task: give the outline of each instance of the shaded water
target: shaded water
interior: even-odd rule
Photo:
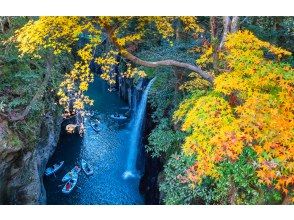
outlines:
[[[47,165],[50,165],[62,160],[66,161],[64,167],[54,176],[44,178],[44,182],[47,194],[47,204],[143,204],[144,201],[139,192],[139,178],[123,179],[123,173],[125,173],[131,139],[132,128],[128,121],[123,124],[113,120],[109,116],[115,112],[124,113],[127,103],[121,100],[115,92],[110,93],[105,82],[98,78],[89,87],[88,95],[94,100],[94,106],[91,107],[99,116],[101,123],[102,130],[98,133],[93,130],[90,125],[90,115],[85,122],[85,133],[83,139],[77,136],[69,135],[61,136],[60,141],[54,154]],[[81,171],[78,181],[77,186],[71,194],[67,195],[60,193],[64,184],[60,180],[74,165],[79,164],[82,158],[89,162],[94,167],[94,175],[88,177]],[[142,172],[141,168],[137,167],[138,171]]]

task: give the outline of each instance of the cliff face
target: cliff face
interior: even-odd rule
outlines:
[[[61,122],[56,113],[52,112],[47,114],[40,126],[39,140],[37,146],[25,146],[25,144],[21,142],[15,143],[15,140],[19,140],[14,132],[9,127],[7,121],[0,121],[0,204],[46,204],[46,193],[43,184],[43,175],[48,159],[53,153],[58,141],[60,124]]]
[[[161,196],[159,190],[159,179],[160,173],[163,169],[163,165],[159,158],[153,158],[150,153],[146,152],[145,148],[144,147],[145,163],[144,174],[141,179],[140,184],[140,192],[144,195],[145,199],[145,204],[148,205],[157,205],[161,203]],[[149,144],[148,143],[148,137],[155,125],[152,121],[152,110],[151,106],[147,103],[146,119],[143,136],[143,145]]]

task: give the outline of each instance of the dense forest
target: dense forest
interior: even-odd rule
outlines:
[[[25,199],[28,193],[24,189],[32,180],[39,181],[39,177],[32,178],[34,171],[17,176],[13,170],[22,169],[23,163],[17,164],[19,160],[25,161],[29,152],[30,161],[43,149],[39,142],[45,138],[43,134],[53,129],[57,134],[62,120],[74,116],[76,119],[67,130],[75,129],[82,137],[85,129],[84,119],[87,115],[88,106],[95,105],[95,101],[86,93],[96,77],[92,67],[98,68],[100,77],[106,82],[110,89],[117,87],[119,80],[126,80],[129,86],[134,87],[142,80],[155,79],[148,97],[148,113],[152,129],[147,133],[144,147],[147,156],[160,163],[156,180],[160,204],[294,204],[294,142],[293,137],[294,120],[293,116],[294,50],[294,17],[248,17],[226,16],[224,17],[1,17],[0,24],[0,174],[0,203],[41,203],[38,198]],[[42,172],[50,156],[46,155],[40,159],[46,162],[36,162],[38,168],[24,168],[30,170],[36,169]],[[14,192],[20,188],[23,195],[19,198]],[[14,159],[8,159],[12,152],[18,152]]]

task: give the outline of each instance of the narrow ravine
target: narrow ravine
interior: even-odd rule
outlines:
[[[57,173],[56,176],[49,177],[45,177],[44,181],[47,194],[47,204],[144,204],[144,198],[139,192],[140,174],[132,178],[124,178],[122,174],[128,169],[130,164],[137,173],[142,173],[144,166],[136,167],[138,149],[134,149],[134,142],[133,138],[136,137],[137,144],[140,138],[138,133],[134,136],[132,123],[134,123],[132,118],[125,122],[118,122],[108,117],[115,112],[121,113],[125,113],[127,104],[119,98],[116,92],[109,92],[107,84],[97,76],[89,88],[88,94],[94,101],[94,105],[90,110],[95,113],[94,116],[100,118],[102,130],[98,133],[93,130],[90,125],[91,116],[86,117],[85,124],[86,129],[83,139],[78,136],[62,134],[59,143],[55,152],[48,164],[49,165],[59,161],[65,161],[65,165],[62,170]],[[67,195],[62,194],[61,190],[63,186],[61,179],[65,173],[69,171],[73,166],[80,163],[81,159],[87,160],[94,168],[94,175],[88,177],[81,171],[77,186],[71,194]],[[142,96],[142,100],[146,106],[146,101]],[[139,119],[141,126],[143,119]],[[141,117],[145,117],[142,112]]]

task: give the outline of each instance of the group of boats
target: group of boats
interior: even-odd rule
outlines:
[[[103,129],[102,128],[100,120],[96,118],[95,120],[95,118],[91,118],[90,123],[91,128],[98,133],[99,132]],[[123,114],[114,113],[116,114],[111,114],[110,117],[112,119],[123,122],[129,118]],[[91,116],[93,116],[92,114]]]
[[[81,168],[77,165],[62,178],[62,182],[65,183],[65,184],[62,190],[62,193],[69,194],[75,187],[77,183],[79,174],[82,168],[86,175],[92,175],[94,172],[92,166],[83,159],[81,161]],[[45,173],[43,173],[47,176],[50,176],[54,174],[62,168],[64,164],[64,160],[60,162],[55,164],[50,167],[46,168]],[[91,126],[94,131],[99,132],[101,131],[101,124],[99,120],[97,119],[93,119],[89,122]],[[110,119],[111,118],[115,120],[122,121],[128,119],[128,117],[122,114],[115,113],[115,114],[110,115]],[[94,117],[94,114],[90,114],[90,116]]]
[[[77,165],[70,171],[67,173],[65,175],[62,179],[62,182],[65,183],[61,193],[68,194],[74,189],[76,185],[78,180],[78,176],[82,168],[85,173],[88,176],[93,174],[94,172],[92,166],[83,159],[81,161],[81,168]],[[46,176],[49,176],[54,174],[62,168],[64,164],[64,161],[60,161],[62,162],[57,163],[50,167],[46,168],[45,173]]]

